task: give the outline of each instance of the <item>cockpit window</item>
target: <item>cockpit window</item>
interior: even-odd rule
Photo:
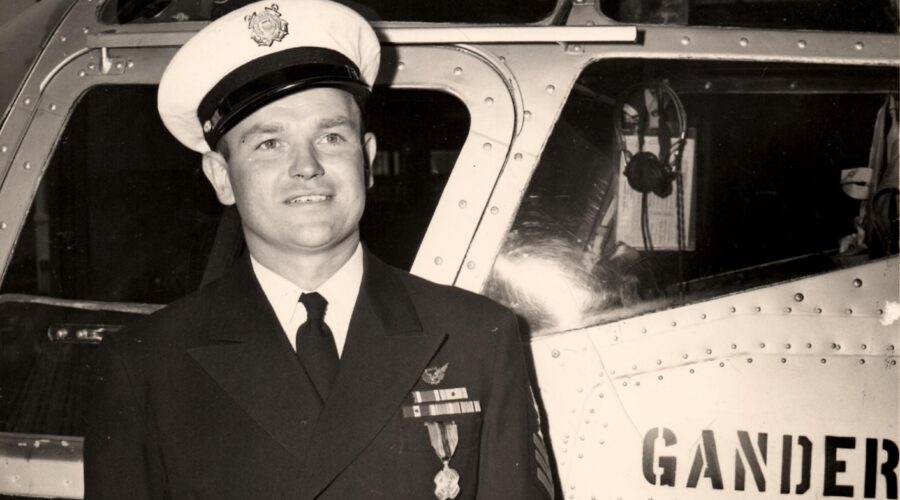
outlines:
[[[209,256],[232,255],[243,240],[229,243],[229,232],[239,238],[235,214],[223,210],[201,171],[201,156],[180,145],[164,128],[156,113],[156,86],[95,86],[82,97],[71,116],[45,174],[17,244],[0,292],[36,295],[66,299],[165,304],[195,289],[205,279],[210,279],[210,267],[218,264]],[[446,93],[423,90],[395,90],[378,87],[367,107],[367,127],[378,136],[379,151],[372,167],[376,182],[367,194],[368,207],[360,228],[369,248],[385,261],[409,269],[456,159],[469,131],[469,113],[460,101]]]
[[[832,0],[653,0],[647,1],[625,0],[600,0],[600,9],[604,15],[620,22],[641,24],[711,26],[780,29],[896,33],[898,29],[898,5],[896,0],[870,0],[860,1]]]
[[[556,4],[556,0],[536,0],[525,2],[513,0],[498,0],[490,2],[482,2],[475,0],[425,2],[414,0],[337,0],[358,12],[369,21],[447,22],[452,23],[491,23],[518,24],[539,22],[550,16]],[[194,0],[110,0],[101,12],[102,21],[113,24],[181,22],[188,21],[207,21],[215,19],[256,0],[217,0],[201,2]]]
[[[545,148],[485,288],[485,293],[515,309],[538,335],[588,326],[860,263],[897,252],[897,81],[895,69],[748,63],[615,60],[595,63],[580,76]],[[679,115],[686,119],[679,182],[646,160],[650,155],[671,170],[680,142]],[[684,112],[676,111],[676,97]]]

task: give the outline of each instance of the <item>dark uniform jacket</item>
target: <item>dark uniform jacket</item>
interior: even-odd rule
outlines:
[[[548,470],[514,314],[485,298],[459,289],[433,284],[386,265],[366,252],[360,294],[352,316],[338,374],[330,396],[323,404],[302,368],[258,282],[246,256],[217,281],[103,341],[98,390],[85,444],[86,499],[434,499],[434,477],[443,466],[431,443],[426,421],[456,422],[458,444],[449,465],[460,475],[458,499],[528,499],[549,497]],[[436,394],[435,389],[466,389],[466,408],[480,407],[480,412],[413,417],[414,395]],[[443,379],[432,385],[438,377],[422,376],[426,369],[447,365]]]

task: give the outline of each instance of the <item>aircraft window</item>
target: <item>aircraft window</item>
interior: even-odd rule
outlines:
[[[776,29],[810,29],[815,30],[896,33],[898,29],[897,1],[893,0],[869,0],[861,2],[849,2],[845,0],[665,0],[645,1],[623,0],[601,0],[600,9],[608,17],[626,23],[738,27]]]
[[[616,60],[594,63],[580,76],[549,139],[485,287],[485,293],[512,307],[528,321],[534,335],[588,326],[830,270],[897,253],[897,84],[896,69],[742,63]],[[678,251],[677,189],[665,198],[649,193],[646,226],[642,226],[642,197],[620,173],[626,162],[619,160],[622,141],[633,156],[638,152],[638,123],[644,123],[645,152],[659,154],[657,135],[669,135],[673,152],[679,133],[673,99],[657,94],[665,83],[679,96],[685,110],[687,135],[683,158],[683,251]],[[869,196],[859,196],[860,186],[846,181],[853,169],[870,165],[870,149],[886,152],[874,161]],[[854,224],[863,204],[870,213],[860,225],[867,230],[863,239]],[[617,110],[624,110],[620,136],[613,121]],[[645,247],[643,227],[651,237]]]
[[[71,303],[57,299],[164,304],[199,286],[212,251],[233,256],[233,249],[213,246],[223,211],[200,170],[200,156],[178,144],[163,127],[156,114],[156,86],[119,86],[92,87],[77,103],[45,174],[17,244],[0,293],[0,431],[76,435],[82,431],[80,416],[90,394],[88,382],[93,350],[71,343],[80,329],[113,328],[129,323],[148,307],[105,305],[89,302]],[[367,127],[377,135],[380,151],[374,164],[375,184],[369,192],[362,232],[369,248],[387,262],[409,269],[469,128],[469,113],[460,101],[444,92],[377,88],[367,110]],[[72,333],[63,342],[48,338],[63,327]]]
[[[424,2],[413,0],[338,0],[371,21],[449,22],[458,23],[501,23],[518,24],[539,22],[550,16],[556,5],[556,0],[537,0],[526,2],[511,0],[496,0],[491,2],[467,1]],[[202,2],[194,0],[110,0],[101,12],[101,20],[111,24],[176,22],[213,20],[256,0],[221,0]]]
[[[60,298],[164,304],[189,292],[201,282],[222,210],[200,169],[200,156],[177,143],[163,127],[156,113],[156,88],[152,86],[106,86],[93,88],[81,98],[57,147],[30,212],[2,286],[1,293],[26,293]],[[369,207],[362,223],[363,236],[372,250],[389,263],[409,269],[469,128],[469,114],[462,103],[448,94],[434,91],[378,88],[367,110],[367,125],[377,135],[379,150],[374,164],[375,184],[368,194]]]

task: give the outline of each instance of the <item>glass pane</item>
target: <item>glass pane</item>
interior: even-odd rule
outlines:
[[[521,24],[538,22],[550,16],[556,4],[555,0],[537,0],[526,2],[511,0],[497,0],[485,3],[474,0],[451,2],[425,2],[409,0],[339,0],[344,4],[352,8],[371,21],[388,21]],[[187,21],[205,21],[214,19],[256,0],[218,0],[211,2],[198,2],[194,0],[110,0],[100,14],[103,21],[111,24],[176,22]]]
[[[898,29],[898,8],[895,0],[874,0],[856,1],[834,0],[602,0],[599,7],[605,15],[618,21],[627,23],[738,27],[780,29],[811,29],[815,30],[896,33]]]
[[[842,191],[842,171],[868,165],[876,119],[888,97],[897,95],[898,80],[893,69],[739,63],[622,60],[595,63],[581,75],[549,140],[486,286],[485,293],[512,307],[528,320],[535,335],[597,324],[632,315],[821,272],[897,252],[896,211],[896,161],[881,161],[880,190],[890,201],[863,223],[881,224],[880,236],[870,231],[865,242],[869,249],[839,252],[840,239],[857,232],[854,224],[863,203]],[[631,119],[638,116],[657,126],[645,126],[645,152],[661,156],[659,133],[675,121],[668,98],[658,99],[659,82],[668,83],[683,103],[688,131],[682,167],[685,204],[683,230],[686,248],[677,252],[677,194],[648,194],[647,225],[653,246],[646,246],[641,236],[642,197],[622,175],[626,162],[619,160],[622,142],[635,155],[639,136]],[[896,101],[875,135],[896,151],[896,130],[889,132]],[[621,138],[616,131],[614,116],[624,110]]]
[[[223,211],[200,169],[200,156],[178,144],[162,126],[156,111],[156,88],[152,86],[106,86],[90,89],[78,103],[53,156],[20,237],[2,288],[2,293],[26,293],[60,298],[165,304],[195,289],[202,279]],[[376,179],[362,226],[365,241],[375,253],[391,264],[409,269],[451,169],[468,132],[469,116],[465,106],[454,97],[436,91],[377,89],[367,114],[368,127],[377,135],[380,151],[373,167]]]
[[[200,156],[179,144],[164,128],[155,109],[156,86],[105,86],[92,88],[80,99],[68,122],[47,169],[16,247],[2,287],[2,293],[25,293],[62,298],[126,302],[167,303],[193,290],[200,281],[222,209],[200,170]]]
[[[406,270],[410,269],[455,162],[468,134],[470,123],[468,111],[463,103],[449,94],[432,91],[410,90],[383,92],[379,89],[367,106],[367,126],[376,134],[379,149],[373,167],[375,178],[374,185],[367,193],[367,206],[360,226],[362,239],[370,250],[386,262]]]

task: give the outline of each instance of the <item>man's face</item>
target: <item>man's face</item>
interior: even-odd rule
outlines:
[[[332,87],[302,91],[269,104],[243,120],[224,136],[230,155],[228,160],[214,151],[204,156],[204,171],[215,189],[220,202],[227,205],[237,203],[248,246],[255,255],[322,255],[339,248],[355,247],[359,240],[358,224],[364,209],[367,180],[365,165],[374,158],[375,142],[373,134],[362,136],[360,111],[352,96]]]

